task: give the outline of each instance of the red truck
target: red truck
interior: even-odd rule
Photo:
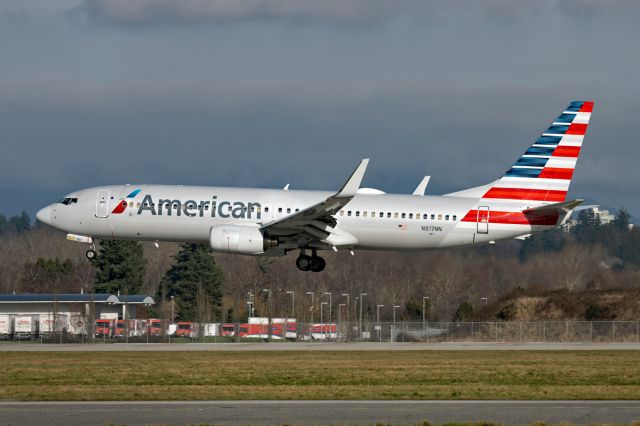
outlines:
[[[159,320],[161,319],[150,319],[148,323],[148,331],[149,335],[154,336],[161,336],[166,334],[168,330],[168,325],[167,321]]]
[[[176,331],[175,335],[179,337],[189,337],[193,338],[198,336],[198,324],[191,322],[178,322]]]
[[[108,337],[112,337],[113,333],[114,320],[110,319],[97,319],[95,322],[95,336],[104,337],[102,336]]]

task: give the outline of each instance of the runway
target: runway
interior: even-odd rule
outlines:
[[[0,351],[59,352],[95,352],[158,351],[286,351],[475,351],[498,350],[540,350],[544,351],[557,350],[640,350],[640,343],[629,342],[625,343],[466,343],[462,342],[452,343],[420,343],[386,342],[348,343],[336,342],[264,343],[149,343],[136,343],[52,344],[6,342],[0,344]]]
[[[285,424],[308,425],[338,424],[353,425],[384,423],[396,425],[410,425],[427,421],[435,423],[454,422],[475,422],[482,421],[506,424],[529,424],[536,421],[551,423],[568,422],[575,425],[602,423],[629,424],[640,420],[640,401],[214,401],[186,402],[71,402],[25,403],[0,402],[3,424],[55,425],[95,425],[118,424],[132,425],[151,424],[172,424],[281,425]]]

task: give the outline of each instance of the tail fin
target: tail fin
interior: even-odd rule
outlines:
[[[554,203],[564,202],[566,197],[594,105],[593,101],[573,101],[536,141],[512,166],[501,178],[491,184],[451,194],[451,196],[477,196],[483,199],[525,201],[535,204]]]

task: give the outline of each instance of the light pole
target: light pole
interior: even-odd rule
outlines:
[[[380,308],[385,306],[382,304],[378,304],[376,308],[377,312],[377,326],[379,337],[379,341],[381,341],[381,333],[380,314]]]
[[[422,311],[423,321],[423,332],[427,331],[426,330],[426,300],[428,300],[431,298],[427,296],[424,296],[423,299],[423,307]]]
[[[363,298],[369,294],[365,293],[360,293],[360,300],[359,319],[359,335],[360,333],[359,339],[363,338],[362,337],[362,314]]]
[[[395,341],[396,319],[396,309],[401,307],[398,305],[393,305],[393,326],[392,341]]]
[[[249,300],[247,303],[249,306],[249,312],[248,317],[253,317],[254,311],[254,304],[253,293],[249,292],[248,291]]]
[[[268,339],[269,343],[271,341],[272,331],[271,323],[272,319],[271,298],[271,289],[262,289],[264,290],[262,291],[267,293],[268,301]]]
[[[292,298],[292,309],[291,314],[292,314],[291,318],[295,318],[295,291],[286,291],[286,294],[291,294]]]
[[[323,320],[323,305],[329,304],[327,303],[329,302],[321,302],[321,310],[320,308],[321,322],[322,332],[324,340],[326,340],[326,327]]]
[[[348,306],[345,304],[339,304],[338,307],[338,325],[340,326],[342,322],[343,324],[344,322],[344,318],[341,314],[341,308]],[[348,312],[347,310],[347,314],[348,316]],[[344,328],[345,327],[340,327],[342,328]]]
[[[349,316],[349,308],[350,306],[349,301],[350,295],[347,293],[343,293],[342,296],[347,298],[346,309],[346,316],[345,316],[347,323],[348,323],[350,319]]]
[[[174,301],[175,297],[172,295],[171,297],[170,295],[171,303],[171,318],[170,323],[167,330],[168,340],[170,344],[171,342],[171,325],[173,324],[174,320]]]
[[[332,293],[330,292],[324,292],[323,295],[328,295],[329,297],[329,319],[328,321],[330,325],[332,322]]]
[[[312,292],[306,292],[306,294],[311,296],[311,301],[310,316],[311,318],[309,326],[309,340],[312,340],[313,317],[314,303],[314,293]]]

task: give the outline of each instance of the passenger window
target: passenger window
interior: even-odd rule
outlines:
[[[415,215],[416,219],[420,219],[420,214],[418,213],[416,213],[416,217]]]
[[[445,220],[449,220],[449,215],[445,215]]]
[[[407,216],[406,215],[405,213],[402,213],[401,216],[403,219]]]
[[[423,214],[423,219],[428,219],[428,214]]]
[[[287,208],[287,212],[288,214],[291,213],[291,208]]]
[[[391,218],[391,212],[387,212],[387,218]]]
[[[296,207],[295,212],[299,212],[300,210],[301,209],[297,208]]]
[[[413,213],[409,213],[409,219],[413,219]]]
[[[453,215],[452,218],[453,221],[456,221],[457,220],[457,216],[455,215]]]
[[[356,211],[356,217],[359,217],[360,213],[359,211]]]
[[[382,218],[384,217],[384,213],[383,212],[379,212],[379,217]]]
[[[431,214],[431,220],[434,220],[435,218],[435,214]]]
[[[348,211],[347,215],[350,216],[352,215],[352,211]]]
[[[396,218],[397,219],[399,215],[396,211],[394,214],[394,218]]]
[[[265,212],[269,212],[269,208],[267,205],[265,208]]]
[[[278,208],[278,213],[282,213],[283,212],[283,208],[281,207]]]
[[[438,214],[438,220],[442,220],[442,214]]]
[[[363,217],[367,217],[367,211],[364,211],[363,213]]]

